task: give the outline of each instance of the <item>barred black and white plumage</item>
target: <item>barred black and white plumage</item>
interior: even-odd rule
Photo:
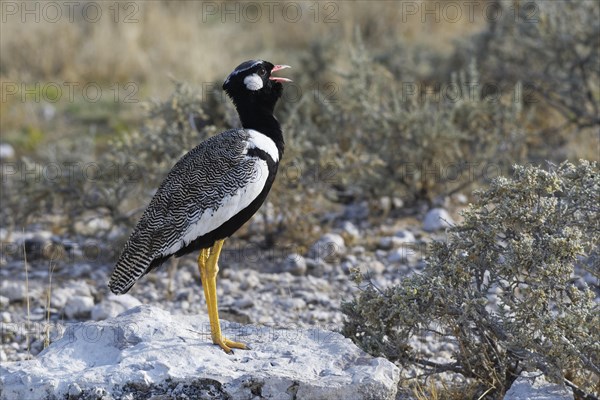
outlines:
[[[217,230],[237,214],[245,210],[244,215],[251,217],[260,205],[252,205],[254,200],[262,201],[268,192],[275,176],[279,159],[279,152],[274,142],[263,134],[253,130],[238,129],[226,131],[203,142],[177,162],[157,191],[126,244],[111,278],[109,285],[113,292],[124,293],[143,275],[159,265],[171,255],[180,256],[203,247],[210,247],[216,240],[225,237]]]
[[[274,106],[282,92],[281,82],[289,80],[270,76],[271,72],[287,67],[274,65],[265,61],[251,60],[238,66],[226,80],[224,88],[235,104],[244,129],[232,129],[210,138],[200,144],[177,162],[158,189],[124,247],[110,279],[109,286],[112,292],[119,294],[126,293],[138,279],[171,256],[180,256],[195,250],[210,248],[215,242],[231,235],[253,215],[263,203],[273,183],[284,146],[280,125],[273,115]]]

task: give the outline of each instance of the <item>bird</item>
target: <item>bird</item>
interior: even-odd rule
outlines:
[[[107,284],[114,294],[125,294],[143,276],[159,266],[171,256],[179,257],[199,250],[197,262],[209,316],[212,342],[229,354],[234,349],[249,349],[246,344],[227,339],[222,334],[219,321],[216,285],[219,258],[224,242],[252,217],[264,202],[273,184],[284,149],[284,140],[281,125],[274,115],[274,109],[283,92],[283,83],[292,81],[288,78],[271,75],[276,72],[291,67],[287,65],[275,65],[265,60],[249,60],[238,65],[224,81],[223,89],[235,106],[241,123],[241,128],[227,130],[202,142],[182,157],[173,167],[157,190],[125,244]]]

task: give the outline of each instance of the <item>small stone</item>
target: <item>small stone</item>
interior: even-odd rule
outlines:
[[[108,231],[112,225],[110,219],[103,217],[99,216],[95,216],[88,219],[77,221],[74,226],[75,231],[83,235],[90,236],[103,231]]]
[[[355,246],[351,248],[351,250],[352,254],[356,255],[360,255],[365,254],[366,250],[364,246]]]
[[[66,255],[64,248],[61,243],[54,243],[52,240],[52,233],[47,231],[36,232],[33,236],[24,239],[24,244],[25,252],[26,252],[28,260],[47,259],[51,259],[58,260],[64,258]]]
[[[13,159],[15,156],[15,151],[12,145],[5,143],[1,143],[0,146],[0,159],[6,160]]]
[[[85,282],[81,281],[72,281],[65,287],[60,287],[53,290],[51,294],[51,306],[56,308],[61,309],[66,306],[67,302],[73,297],[78,296],[90,297],[92,296],[90,288]]]
[[[414,250],[404,246],[393,250],[388,254],[387,259],[388,262],[393,264],[398,263],[404,263],[408,262],[411,257],[415,255]]]
[[[434,208],[429,211],[424,218],[423,227],[425,231],[431,232],[443,229],[448,228],[454,225],[454,222],[452,218],[446,210],[442,208]]]
[[[70,319],[74,319],[78,317],[88,317],[91,311],[94,306],[94,300],[92,297],[84,296],[74,296],[68,300],[64,308],[65,315]]]
[[[296,276],[300,276],[305,275],[307,270],[307,266],[306,259],[301,255],[296,253],[292,253],[287,256],[283,263],[281,267],[281,272],[287,272],[291,274]]]
[[[74,382],[69,385],[68,394],[69,398],[79,398],[83,392],[81,388],[77,383]]]
[[[309,257],[315,259],[321,259],[327,262],[333,262],[338,260],[341,255],[345,253],[346,249],[345,242],[341,235],[333,233],[329,233],[324,235],[317,241],[312,246],[309,251]]]
[[[384,196],[386,197],[381,197],[379,201],[380,208],[384,213],[388,213],[391,210],[392,206],[392,200],[390,197]]]
[[[233,304],[233,308],[236,309],[246,309],[251,308],[255,305],[252,299],[248,297],[244,297],[235,301]]]
[[[377,260],[372,260],[360,266],[361,272],[369,274],[378,274],[376,275],[382,274],[385,270],[386,268],[384,264]]]
[[[378,246],[378,247],[382,249],[387,250],[391,249],[393,246],[393,237],[382,237],[379,239]]]
[[[13,281],[7,280],[3,280],[0,286],[0,293],[11,302],[23,300],[27,297],[27,293],[26,286],[24,282]]]
[[[4,323],[8,323],[12,322],[12,317],[10,313],[6,311],[4,311],[0,313],[0,320]]]
[[[456,203],[463,205],[468,203],[468,199],[467,196],[461,193],[457,193],[453,195],[453,198]]]
[[[137,306],[142,305],[140,301],[131,295],[127,294],[117,296],[111,293],[99,303],[94,306],[91,310],[91,319],[98,321],[110,318],[115,317],[125,311]]]
[[[395,238],[399,239],[404,243],[412,243],[416,242],[415,236],[409,231],[407,230],[398,230],[394,235]]]
[[[256,271],[250,270],[244,271],[239,271],[241,277],[240,280],[240,290],[248,290],[256,287],[260,285],[260,279]]]
[[[316,277],[322,277],[326,272],[331,271],[332,267],[322,259],[315,259],[317,260],[310,259],[306,259],[307,265],[307,274]]]
[[[344,233],[353,239],[359,239],[361,236],[360,230],[351,222],[349,221],[344,221],[341,226],[341,229],[343,233]]]
[[[369,215],[368,201],[364,201],[360,203],[353,203],[346,206],[344,210],[342,218],[346,220],[360,221],[368,219]]]
[[[522,372],[520,376],[516,379],[504,396],[504,400],[518,400],[522,399],[549,400],[573,400],[574,397],[571,389],[561,385],[548,382],[539,370],[534,372]]]
[[[56,109],[53,105],[49,104],[44,104],[42,107],[41,113],[43,118],[47,121],[49,121],[53,119],[56,114]]]
[[[402,247],[408,245],[412,245],[416,243],[416,239],[412,233],[408,231],[399,231],[393,236],[389,236],[380,238],[378,245],[378,247],[385,250],[389,250],[393,248]]]
[[[404,202],[401,198],[395,197],[393,198],[392,199],[392,204],[394,209],[399,209],[403,207],[404,206]]]
[[[301,298],[292,298],[288,297],[286,298],[278,299],[276,302],[280,307],[286,311],[290,311],[301,310],[306,308],[306,302]]]
[[[340,265],[341,268],[344,273],[349,274],[355,267],[356,266],[352,263],[348,261],[343,261]]]

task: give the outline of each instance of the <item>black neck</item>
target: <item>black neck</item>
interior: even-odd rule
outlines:
[[[242,107],[236,107],[242,124],[243,129],[252,129],[266,135],[274,141],[279,151],[280,160],[284,150],[284,141],[280,124],[273,114],[272,110]]]

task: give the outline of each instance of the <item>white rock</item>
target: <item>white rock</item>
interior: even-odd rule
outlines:
[[[91,319],[98,321],[113,317],[115,317],[125,311],[134,307],[141,305],[140,301],[134,297],[128,294],[120,295],[118,296],[111,293],[99,303],[94,306],[91,310]]]
[[[27,290],[25,282],[14,281],[6,280],[2,280],[2,282],[0,285],[0,292],[3,297],[7,298],[10,302],[24,300],[27,296]],[[28,297],[32,297],[31,292]]]
[[[233,304],[233,308],[237,310],[243,309],[247,309],[253,307],[254,307],[254,301],[249,297],[245,297],[235,301]]]
[[[416,243],[416,240],[413,234],[409,231],[399,231],[393,236],[388,236],[382,237],[379,241],[378,247],[382,249],[388,250],[394,248],[409,245]]]
[[[42,106],[42,115],[45,120],[48,121],[52,120],[56,114],[56,109],[53,105],[49,104],[46,104]]]
[[[380,207],[383,212],[386,213],[390,211],[392,207],[392,200],[390,197],[384,196],[386,197],[381,197],[379,203],[380,203]]]
[[[468,197],[465,195],[461,193],[455,193],[457,194],[453,195],[453,199],[454,199],[456,203],[463,205],[468,203]]]
[[[306,303],[302,298],[298,298],[286,297],[285,298],[277,299],[276,302],[281,308],[287,311],[292,311],[301,310],[306,308]]]
[[[84,235],[91,236],[101,231],[108,231],[111,227],[111,222],[108,218],[99,216],[95,216],[84,220],[79,220],[75,223],[74,228],[77,233]]]
[[[446,210],[441,208],[434,208],[429,211],[424,218],[423,227],[424,230],[430,232],[439,230],[447,228],[453,226],[454,222],[452,218]]]
[[[398,230],[394,235],[394,237],[400,240],[404,243],[412,243],[416,242],[416,239],[412,232],[411,232],[407,230]]]
[[[5,143],[1,143],[0,146],[0,159],[13,159],[15,156],[15,152],[13,146],[9,144]]]
[[[70,385],[67,393],[68,393],[69,398],[76,398],[80,396],[83,392],[80,386],[75,382]]]
[[[385,236],[380,238],[378,243],[378,247],[381,249],[388,250],[394,247],[394,243],[393,239],[395,238],[389,236]]]
[[[287,330],[261,326],[243,326],[221,322],[226,337],[248,343],[253,350],[238,350],[230,356],[210,343],[208,319],[204,316],[171,315],[165,311],[149,306],[139,306],[113,319],[71,325],[63,338],[55,342],[35,359],[20,362],[4,363],[0,366],[0,376],[3,399],[67,397],[70,393],[103,393],[108,398],[143,398],[136,390],[150,392],[157,398],[202,398],[202,393],[212,392],[212,398],[251,399],[261,393],[261,398],[289,398],[293,394],[299,399],[394,399],[399,378],[399,369],[387,360],[369,356],[340,334],[319,329],[299,329]]]
[[[260,285],[260,278],[257,272],[253,270],[242,269],[239,273],[240,277],[240,289],[244,291],[252,289]]]
[[[92,297],[91,291],[89,287],[86,282],[80,281],[70,281],[67,286],[63,287],[53,288],[51,295],[51,306],[61,309],[66,306],[67,302],[72,298],[78,296]]]
[[[346,250],[345,241],[341,235],[333,233],[328,233],[323,236],[313,244],[309,251],[309,257],[315,259],[321,259],[330,262],[337,260],[340,256],[344,254]]]
[[[363,273],[368,274],[382,274],[385,270],[386,268],[384,264],[377,260],[371,260],[371,261],[364,263],[359,264],[360,271]]]
[[[401,198],[395,197],[392,200],[392,204],[395,209],[399,209],[403,207],[404,206],[404,202]]]
[[[66,316],[70,319],[74,319],[78,317],[85,317],[89,315],[94,305],[94,300],[92,297],[79,295],[73,297],[68,300],[64,308],[64,312]]]
[[[548,382],[540,371],[534,372],[523,372],[514,382],[505,395],[504,400],[520,400],[524,399],[531,400],[573,400],[574,397],[571,389],[561,385]]]
[[[342,231],[352,238],[355,239],[359,239],[361,235],[360,231],[352,222],[348,221],[344,221],[341,226]]]
[[[308,258],[310,259],[306,259],[307,269],[307,274],[314,277],[321,277],[334,268],[332,266],[320,258],[316,259],[312,259]]]
[[[0,312],[0,321],[4,323],[8,323],[12,322],[12,314],[6,311],[2,311],[4,312]]]
[[[361,255],[365,253],[366,251],[365,247],[363,246],[355,246],[351,248],[351,252],[356,255]]]
[[[293,254],[289,254],[283,262],[283,264],[281,268],[281,272],[289,272],[290,274],[298,276],[305,275],[307,270],[307,266],[306,259],[302,255],[295,253],[291,253]]]
[[[368,219],[369,215],[369,207],[367,201],[364,201],[360,203],[353,203],[346,205],[342,217],[343,219],[350,220],[359,221]]]
[[[409,261],[416,256],[415,249],[408,246],[401,246],[400,248],[394,249],[388,254],[387,259],[388,263],[404,263]]]

